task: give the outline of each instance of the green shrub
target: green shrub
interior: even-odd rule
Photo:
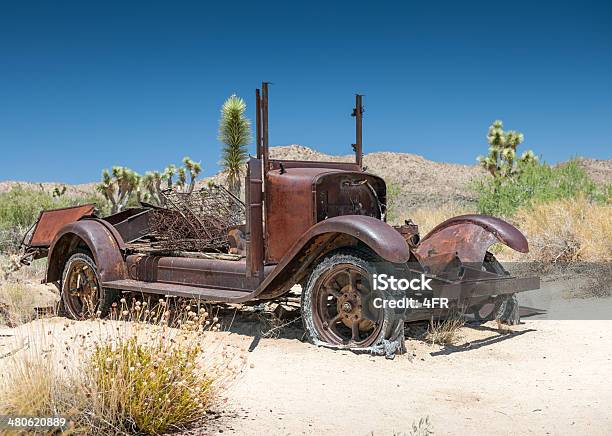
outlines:
[[[95,203],[101,215],[109,214],[108,202],[98,195],[94,194],[82,196],[64,194],[56,195],[48,191],[27,189],[18,186],[7,192],[0,194],[0,251],[9,251],[17,248],[25,231],[35,222],[42,210],[46,210],[90,203]]]
[[[532,162],[525,166],[522,171],[511,178],[507,179],[487,177],[475,181],[472,186],[478,196],[477,208],[480,213],[507,217],[512,216],[519,207],[527,206],[534,202],[550,201],[574,197],[581,195],[589,199],[601,202],[609,202],[611,190],[610,186],[599,187],[589,178],[584,169],[580,167],[577,161],[573,160],[565,164],[554,167],[536,162]]]
[[[100,196],[93,194],[82,196],[67,195],[55,196],[51,193],[46,191],[25,189],[21,187],[17,187],[5,193],[0,193],[0,227],[4,228],[17,226],[26,227],[31,226],[36,220],[42,210],[46,210],[90,203],[95,203],[102,215],[108,212],[108,207],[106,201]]]
[[[401,213],[399,205],[400,200],[402,195],[401,188],[398,184],[394,183],[386,183],[386,214],[387,222],[394,223],[400,219],[400,215]]]
[[[213,396],[212,389],[213,380],[200,372],[193,369],[197,367],[197,360],[202,351],[198,345],[191,347],[167,346],[166,344],[144,345],[135,336],[130,338],[119,338],[118,344],[108,343],[96,346],[93,356],[93,380],[96,386],[96,391],[100,393],[100,410],[107,411],[120,422],[132,422],[138,430],[148,434],[157,434],[165,432],[171,427],[187,423],[203,416]]]

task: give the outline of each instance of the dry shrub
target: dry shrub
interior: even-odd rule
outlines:
[[[530,246],[530,256],[533,260],[545,262],[571,262],[575,261],[606,262],[612,261],[612,205],[595,203],[591,202],[583,197],[559,200],[543,203],[538,203],[528,208],[520,209],[513,219],[517,225],[527,236]]]
[[[134,302],[129,305],[123,299],[116,312],[118,319],[76,322],[65,322],[60,338],[54,335],[47,319],[24,326],[20,329],[30,328],[22,343],[0,368],[0,389],[3,393],[0,403],[0,415],[24,414],[38,416],[51,415],[68,416],[72,422],[72,431],[92,434],[123,434],[130,433],[161,434],[173,430],[186,428],[191,422],[204,419],[208,410],[217,403],[225,387],[244,366],[244,357],[229,353],[219,344],[207,347],[204,340],[209,331],[220,327],[216,318],[210,320],[206,309],[185,305],[179,315],[171,315],[163,299],[151,311],[146,303]],[[44,326],[38,334],[32,334],[31,326]]]
[[[31,292],[29,292],[26,286],[20,283],[5,282],[0,284],[0,324],[5,324],[9,326],[16,326],[33,320],[36,316],[36,296]]]
[[[459,338],[459,332],[466,322],[463,314],[457,313],[451,313],[448,317],[442,320],[431,320],[426,334],[425,339],[433,344],[446,345],[453,345]]]
[[[2,414],[45,416],[53,413],[53,409],[51,400],[54,380],[51,376],[50,365],[35,356],[28,356],[11,364],[11,370],[4,376],[3,390],[5,397],[2,402]]]
[[[432,425],[428,416],[420,418],[419,422],[415,421],[413,422],[411,431],[409,436],[428,436],[434,434]]]
[[[44,309],[44,314],[54,314],[56,302],[59,298],[55,286],[40,284],[40,280],[44,275],[45,261],[36,261],[31,265],[26,267],[20,264],[18,256],[8,256],[0,254],[0,325],[5,324],[12,327],[31,321],[37,317],[37,309]]]
[[[474,211],[456,204],[454,203],[448,203],[445,207],[431,208],[421,208],[410,211],[407,215],[413,222],[419,226],[419,231],[422,238],[437,225],[446,220],[452,217],[465,214],[474,213]]]

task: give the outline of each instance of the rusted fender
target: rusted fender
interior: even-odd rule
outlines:
[[[99,219],[85,219],[65,225],[57,234],[52,243],[49,251],[47,272],[45,282],[53,282],[61,280],[64,264],[75,251],[80,248],[87,248],[92,254],[102,282],[123,279],[127,278],[127,271],[121,250],[125,246],[121,237],[111,225]]]
[[[528,243],[524,235],[512,225],[503,220],[492,216],[471,214],[473,215],[463,215],[451,218],[438,225],[423,238],[416,249],[417,256],[422,259],[446,253],[456,253],[462,262],[482,262],[487,249],[493,244],[498,241],[517,251],[524,253],[528,252]]]
[[[395,263],[406,263],[410,257],[410,249],[404,238],[393,227],[381,220],[370,216],[354,215],[345,215],[327,219],[316,224],[303,234],[289,251],[289,253],[297,253],[304,244],[315,237],[322,234],[329,233],[338,233],[352,236],[359,240],[369,247],[384,260]]]
[[[286,291],[285,285],[299,280],[310,264],[318,257],[331,250],[345,246],[346,236],[352,237],[360,241],[385,260],[395,263],[404,263],[408,261],[411,255],[409,247],[402,235],[385,222],[373,217],[357,215],[345,215],[327,219],[318,223],[305,232],[293,245],[283,257],[273,270],[260,285],[250,298],[258,297],[263,299],[274,298]]]

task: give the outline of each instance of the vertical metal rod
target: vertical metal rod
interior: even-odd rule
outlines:
[[[268,131],[268,82],[262,82],[262,100],[261,104],[262,118],[262,139],[263,155],[264,177],[264,181],[269,168],[268,166],[269,154]]]
[[[256,145],[257,159],[262,159],[262,149],[261,126],[261,99],[260,90],[256,88]]]
[[[259,284],[264,278],[264,247],[263,214],[262,171],[261,160],[250,159],[248,163],[248,170],[246,193],[248,200],[248,226],[249,236],[247,242],[247,266],[246,273],[247,277],[256,277]]]
[[[359,167],[362,168],[362,117],[363,113],[362,100],[362,95],[356,94],[356,102],[355,106],[354,115],[356,118],[356,141],[355,146],[356,162]]]

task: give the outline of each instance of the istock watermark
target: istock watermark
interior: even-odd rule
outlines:
[[[424,274],[421,274],[419,278],[415,278],[411,279],[403,278],[398,279],[391,275],[383,274],[373,274],[373,289],[382,291],[389,290],[398,291],[396,290],[405,291],[409,290],[418,291],[433,291],[429,283],[433,280],[430,278],[426,278]]]
[[[385,299],[381,297],[376,297],[372,302],[374,308],[378,309],[382,308],[397,309],[449,309],[449,298],[438,298],[438,297],[418,299],[410,297],[406,297],[398,299]]]
[[[378,291],[433,291],[430,283],[433,279],[425,277],[424,273],[417,278],[407,279],[409,278],[397,278],[392,275],[384,274],[372,274],[373,290]],[[410,297],[385,299],[381,297],[377,297],[372,302],[375,308],[406,309],[417,309],[422,308],[433,309],[437,308],[442,309],[448,308],[448,298],[416,298]]]

